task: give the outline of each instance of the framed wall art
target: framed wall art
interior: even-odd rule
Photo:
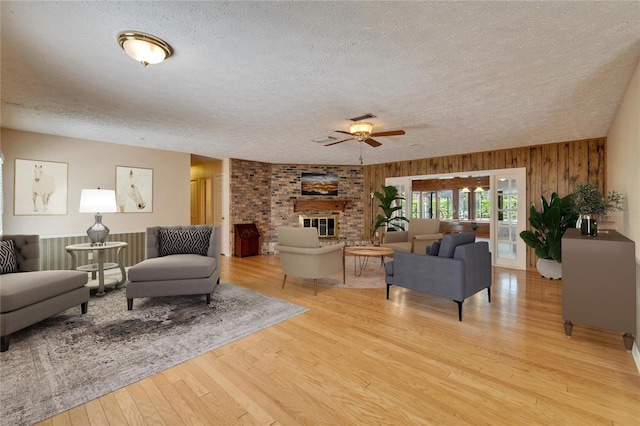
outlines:
[[[153,211],[153,169],[131,167],[127,166],[116,166],[116,198],[118,206],[118,211],[122,213],[148,213]]]
[[[14,215],[66,215],[68,198],[68,163],[20,159],[15,159],[14,178]]]
[[[314,173],[301,172],[301,195],[313,195],[334,196],[338,195],[338,174]]]

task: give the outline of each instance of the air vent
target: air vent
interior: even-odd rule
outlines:
[[[320,143],[325,143],[337,140],[337,138],[336,137],[328,136],[324,136],[312,140],[313,142]]]
[[[367,114],[357,117],[351,118],[350,120],[355,122],[367,119],[375,118],[376,116],[370,113],[367,113]]]

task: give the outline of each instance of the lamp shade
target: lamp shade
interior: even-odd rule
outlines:
[[[365,122],[359,122],[352,124],[350,127],[350,133],[355,134],[367,134],[367,135],[371,133],[373,127],[371,123]]]
[[[122,48],[130,57],[146,66],[150,64],[157,64],[163,61],[172,54],[172,49],[166,42],[152,35],[135,31],[125,31],[118,35],[118,42]]]
[[[82,189],[79,210],[80,213],[110,213],[117,212],[117,208],[115,192],[114,190],[100,189]]]

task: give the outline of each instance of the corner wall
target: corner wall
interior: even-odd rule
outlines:
[[[86,230],[93,222],[93,214],[78,213],[81,189],[94,188],[115,189],[115,166],[128,166],[153,169],[153,213],[109,213],[104,215],[103,220],[113,234],[144,232],[147,226],[189,224],[190,191],[189,184],[190,154],[181,153],[41,134],[2,128],[1,133],[2,143],[1,147],[5,160],[3,168],[3,193],[4,197],[3,232],[9,234],[38,234],[42,236],[86,235]],[[68,186],[67,215],[14,215],[14,168],[15,158],[68,163]]]
[[[526,199],[527,207],[534,203],[540,208],[540,198],[543,194],[547,200],[554,191],[563,196],[572,192],[578,183],[592,182],[603,192],[607,187],[605,180],[605,163],[606,137],[500,150],[432,158],[427,158],[401,162],[364,166],[364,188],[367,193],[379,190],[380,186],[384,184],[385,178],[396,177],[490,170],[525,167],[527,171],[526,187],[527,191]],[[534,250],[527,246],[527,267],[534,268],[537,260]],[[377,214],[377,209],[371,212],[365,211],[364,222],[369,230],[372,221],[371,216]]]
[[[230,168],[231,182],[230,186],[231,212],[230,242],[233,253],[233,225],[240,223],[255,223],[260,234],[261,252],[266,253],[271,252],[273,243],[277,241],[276,228],[282,225],[298,226],[298,214],[339,214],[338,224],[340,240],[360,241],[364,236],[363,179],[362,166],[327,166],[276,164],[271,164],[232,159]],[[344,212],[326,211],[317,211],[293,212],[293,201],[297,199],[307,200],[329,198],[320,196],[301,196],[300,178],[302,172],[338,174],[339,182],[339,194],[336,198],[349,200]]]
[[[613,217],[621,233],[635,242],[636,270],[636,337],[633,353],[639,371],[640,369],[640,345],[638,341],[638,333],[640,333],[640,189],[640,136],[640,63],[636,70],[609,130],[607,156],[607,177],[609,184],[609,190],[616,190],[625,196],[625,208],[621,215]]]

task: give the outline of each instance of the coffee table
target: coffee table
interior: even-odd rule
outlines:
[[[350,247],[345,247],[344,251],[344,255],[354,255],[356,258],[354,264],[354,273],[357,277],[361,276],[362,272],[366,267],[370,256],[380,256],[382,262],[384,265],[384,256],[393,256],[394,250],[390,248],[377,246],[352,246]]]

